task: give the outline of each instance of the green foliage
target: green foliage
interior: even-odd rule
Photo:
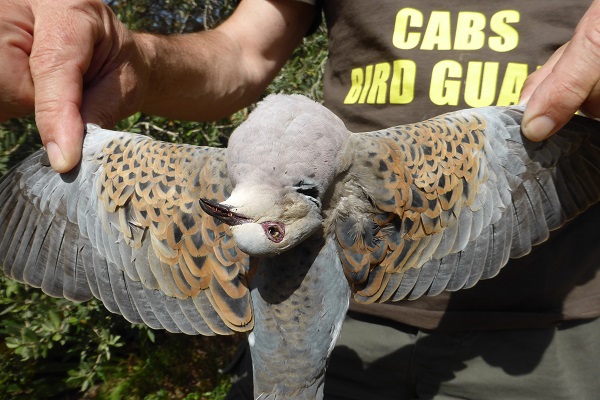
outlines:
[[[168,399],[209,400],[223,399],[229,387],[228,378],[217,371],[231,360],[233,353],[242,337],[192,337],[151,330],[143,326],[130,324],[121,317],[111,314],[96,300],[80,304],[46,296],[40,290],[29,288],[0,276],[0,398],[23,399],[135,399],[158,400]],[[190,32],[211,28],[230,13],[238,2],[231,0],[106,0],[120,18],[129,28],[165,34]],[[226,146],[229,135],[247,116],[250,110],[245,108],[226,119],[214,123],[186,122],[138,113],[120,122],[116,129],[146,134],[165,141],[213,146]],[[302,93],[317,100],[322,98],[321,84],[326,53],[325,29],[321,26],[317,32],[306,39],[265,93]],[[0,124],[0,174],[42,146],[32,116]]]
[[[0,124],[0,173],[4,173],[12,166],[22,160],[34,150],[38,149],[42,145],[32,116],[21,119],[14,119]]]
[[[200,31],[210,29],[227,17],[239,2],[235,0],[206,0],[202,1],[190,0],[105,0],[122,22],[131,29],[162,34],[176,34]]]
[[[305,38],[303,45],[297,48],[288,62],[282,70],[269,86],[267,90],[268,93],[299,93],[309,97],[317,101],[323,101],[322,83],[324,68],[327,56],[327,39],[325,26],[322,24],[313,35]]]
[[[111,314],[97,301],[74,303],[67,300],[50,298],[37,289],[33,289],[0,276],[0,337],[4,338],[4,343],[0,344],[0,398],[23,399],[61,399],[74,398],[129,399],[178,399],[182,398],[215,399],[223,398],[228,386],[227,379],[218,372],[230,359],[241,337],[193,337],[158,331],[154,332],[142,325],[132,325],[121,317]]]
[[[0,289],[0,316],[2,320],[0,327],[0,336],[5,338],[4,346],[0,347],[0,364],[12,367],[0,369],[0,398],[49,398],[74,388],[88,389],[103,371],[106,362],[110,360],[113,352],[124,345],[117,325],[122,323],[116,318],[111,318],[96,301],[79,304],[62,299],[53,299],[43,294],[38,289],[32,289],[2,277]],[[60,375],[64,376],[65,380],[55,380]]]

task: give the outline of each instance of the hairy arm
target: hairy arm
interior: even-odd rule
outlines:
[[[214,30],[187,35],[171,36],[138,35],[141,44],[151,49],[145,52],[153,56],[149,88],[142,109],[148,112],[182,119],[203,120],[223,117],[255,101],[275,76],[305,35],[313,21],[314,8],[303,3],[290,1],[243,0],[232,16]]]

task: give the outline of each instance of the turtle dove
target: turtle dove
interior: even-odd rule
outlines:
[[[365,133],[350,133],[336,116],[321,105],[301,96],[273,95],[264,100],[232,136],[227,149],[163,143],[144,136],[87,126],[82,161],[74,171],[60,175],[52,170],[42,149],[9,171],[0,182],[0,252],[3,270],[9,277],[39,288],[48,294],[83,302],[96,296],[110,310],[132,321],[167,331],[209,335],[247,332],[253,361],[256,399],[322,399],[324,371],[347,309],[350,296],[362,303],[395,301],[472,287],[481,279],[494,277],[510,258],[523,256],[555,230],[600,199],[600,122],[577,116],[561,131],[544,142],[532,143],[520,134],[521,107],[493,107],[453,112],[424,122]]]

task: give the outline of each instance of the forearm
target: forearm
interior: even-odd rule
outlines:
[[[142,106],[144,112],[180,119],[195,120],[212,120],[224,117],[256,101],[300,42],[310,24],[314,10],[302,3],[286,2],[284,12],[279,2],[255,2],[244,0],[231,18],[214,30],[183,35],[163,36],[137,34],[136,39],[147,56],[150,72],[146,93]],[[290,4],[299,9],[289,12]]]
[[[252,102],[264,89],[269,82],[254,82],[244,64],[239,62],[241,50],[225,35],[217,31],[207,31],[193,34],[172,36],[157,36],[145,34],[139,34],[137,39],[143,43],[150,67],[150,73],[146,96],[142,105],[142,111],[177,119],[198,120],[212,120],[226,116]]]

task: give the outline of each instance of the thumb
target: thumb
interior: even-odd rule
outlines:
[[[35,82],[36,88],[40,87],[39,93],[36,89],[35,104],[36,123],[53,169],[61,173],[67,172],[74,168],[81,158],[84,129],[84,125],[79,110],[80,101],[68,98],[70,94],[64,85],[65,81],[64,77],[60,75],[55,77],[50,76],[39,83]],[[53,93],[47,88],[61,86],[62,90]]]
[[[30,68],[35,90],[35,116],[42,140],[46,148],[52,167],[58,172],[67,172],[76,166],[81,158],[84,126],[80,113],[83,85],[83,75],[89,66],[95,42],[93,28],[89,18],[75,18],[67,12],[52,12],[47,9],[39,13],[34,27],[35,37],[30,58]]]

